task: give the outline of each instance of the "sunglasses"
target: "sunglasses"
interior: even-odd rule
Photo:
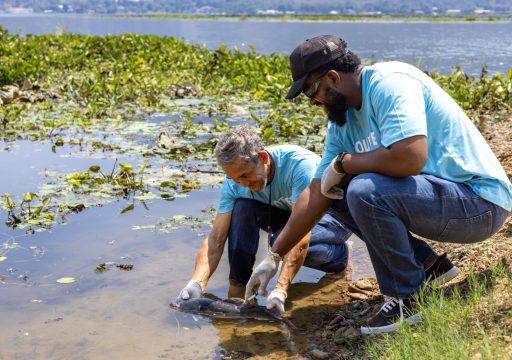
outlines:
[[[319,76],[315,82],[306,90],[304,90],[302,91],[304,95],[311,99],[313,98],[316,93],[317,93],[320,82],[323,77],[328,72],[326,72]]]

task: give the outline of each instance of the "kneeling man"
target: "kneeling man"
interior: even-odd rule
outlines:
[[[228,297],[244,297],[245,287],[251,275],[259,242],[259,229],[269,232],[269,248],[287,222],[294,204],[304,189],[310,184],[320,160],[319,156],[303,148],[293,145],[282,145],[265,148],[260,137],[247,127],[238,127],[224,134],[220,139],[215,150],[216,159],[226,175],[221,191],[219,208],[211,230],[198,252],[191,280],[180,293],[179,297],[186,299],[200,297],[220,261],[227,239],[230,270]],[[326,213],[312,230],[306,234],[284,259],[282,269],[275,288],[268,297],[266,306],[270,309],[274,308],[282,313],[289,286],[302,265],[322,271],[341,273],[351,264],[350,250],[345,241],[352,233],[337,219]]]

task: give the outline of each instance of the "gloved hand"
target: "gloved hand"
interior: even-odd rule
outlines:
[[[266,288],[271,278],[276,274],[281,257],[277,254],[269,251],[263,261],[254,269],[252,274],[246,286],[245,296],[245,300],[248,301],[254,294],[254,288],[259,285],[258,292],[261,295],[266,296],[268,292],[267,292]]]
[[[270,310],[275,309],[280,314],[284,313],[285,309],[284,308],[285,299],[287,298],[287,292],[281,289],[274,289],[270,294],[267,299],[267,303],[266,307]]]
[[[335,167],[336,156],[331,162],[324,172],[321,179],[321,193],[325,196],[332,199],[344,199],[344,190],[338,186],[340,182],[346,174],[338,172]]]
[[[200,284],[199,282],[194,280],[190,280],[186,286],[182,289],[178,297],[184,300],[186,300],[196,298],[200,298],[202,293],[202,289]]]

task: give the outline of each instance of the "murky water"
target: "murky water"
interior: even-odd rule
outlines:
[[[7,258],[0,262],[0,359],[101,359],[105,358],[144,359],[166,358],[173,359],[204,359],[221,358],[227,351],[267,358],[296,358],[298,353],[307,350],[308,336],[292,334],[286,329],[271,324],[247,321],[220,321],[179,313],[169,308],[168,304],[189,279],[198,247],[210,228],[205,224],[195,227],[177,224],[164,229],[160,224],[174,215],[184,215],[209,220],[214,216],[208,210],[216,207],[219,193],[218,186],[207,185],[173,201],[118,199],[68,215],[66,223],[56,225],[48,231],[27,235],[25,229],[11,229],[5,226],[0,231],[0,254]],[[90,133],[91,138],[101,138],[107,143],[123,143],[125,147],[121,153],[90,148],[87,144],[62,146],[52,150],[52,143],[21,141],[0,144],[0,192],[19,196],[25,192],[38,190],[40,186],[56,180],[49,173],[67,173],[86,170],[93,164],[109,169],[116,159],[133,164],[141,163],[143,158],[138,146],[153,148],[157,134],[171,119],[162,115],[144,121],[121,125],[107,124],[102,133]],[[300,324],[311,320],[311,316],[321,317],[326,306],[335,306],[339,301],[336,282],[323,278],[324,273],[303,267],[290,290],[287,305],[289,317]],[[209,283],[207,291],[219,297],[226,297],[228,266],[226,256]],[[355,239],[355,278],[372,275],[364,245]],[[154,175],[177,162],[154,156],[148,158]],[[131,264],[134,270],[124,271],[115,267],[101,273],[94,270],[102,263]],[[75,277],[77,282],[61,285],[55,281],[63,277]],[[129,204],[135,204],[132,211],[122,212]],[[194,162],[212,165],[209,159]],[[6,219],[6,212],[1,212],[2,219]],[[119,125],[117,132],[111,129]]]

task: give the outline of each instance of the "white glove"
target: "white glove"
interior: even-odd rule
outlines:
[[[281,257],[277,254],[269,251],[263,261],[254,269],[252,274],[246,286],[245,299],[247,302],[254,294],[254,288],[259,285],[258,292],[261,295],[266,296],[268,292],[267,292],[266,288],[271,278],[276,274]]]
[[[186,286],[182,289],[178,297],[180,299],[187,300],[189,299],[200,298],[202,293],[202,289],[200,284],[199,282],[194,280],[190,280]]]
[[[270,294],[267,299],[267,304],[266,306],[268,310],[276,309],[279,314],[280,314],[284,313],[285,309],[284,308],[285,299],[287,298],[287,292],[283,290],[279,289],[274,289]]]
[[[344,173],[339,173],[335,168],[336,156],[331,162],[324,172],[321,179],[321,193],[325,196],[332,199],[344,199],[344,190],[338,186],[339,183],[345,175]]]

